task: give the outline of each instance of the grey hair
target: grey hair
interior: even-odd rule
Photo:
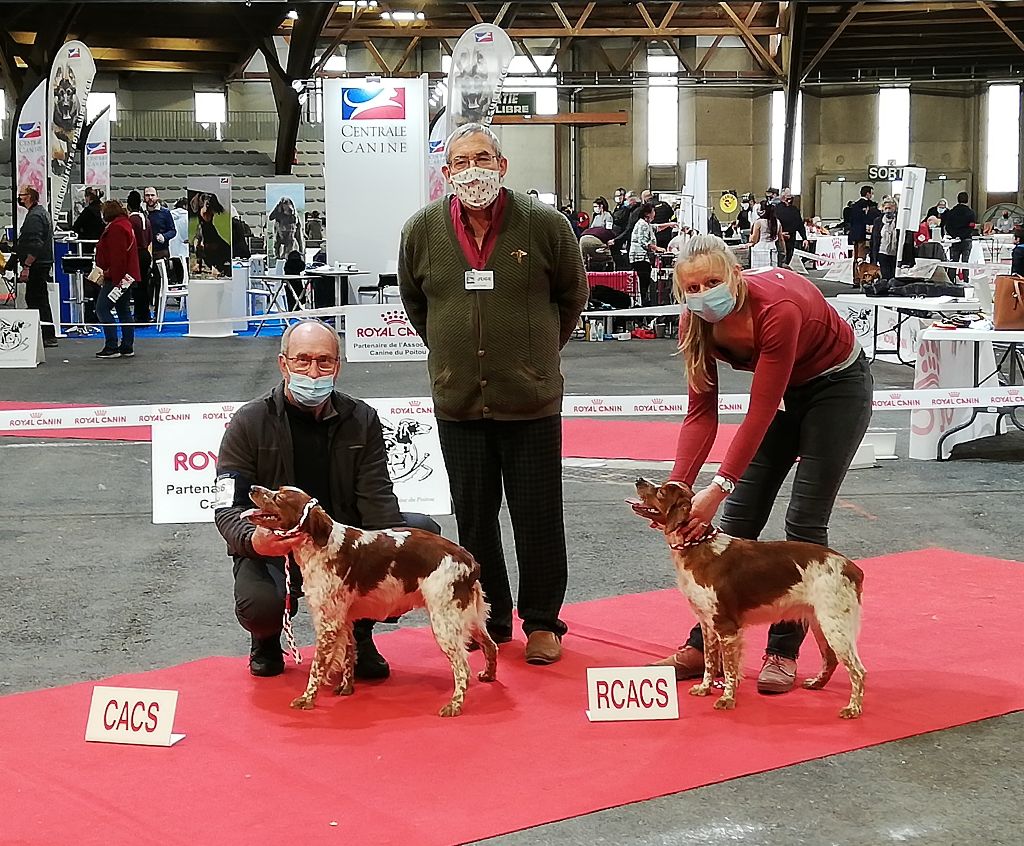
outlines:
[[[305,325],[316,325],[321,327],[330,332],[336,343],[337,349],[337,355],[340,360],[341,356],[341,342],[340,337],[334,328],[325,322],[316,318],[306,318],[290,324],[285,330],[281,337],[280,352],[281,356],[287,356],[288,346],[290,338],[294,331],[298,328]]]
[[[452,145],[457,141],[472,134],[481,134],[488,138],[492,145],[497,157],[502,157],[502,152],[501,143],[496,134],[489,127],[479,123],[471,122],[458,127],[450,134],[445,143],[446,157],[446,163],[451,164],[451,151]]]

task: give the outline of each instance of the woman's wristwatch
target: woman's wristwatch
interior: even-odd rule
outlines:
[[[735,483],[731,480],[721,475],[716,474],[712,479],[712,483],[718,486],[722,491],[728,495],[732,493],[735,489]]]

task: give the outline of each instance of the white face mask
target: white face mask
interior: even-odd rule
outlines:
[[[487,208],[496,200],[501,187],[502,177],[499,171],[474,166],[450,175],[450,179],[457,197],[464,205],[477,209]]]

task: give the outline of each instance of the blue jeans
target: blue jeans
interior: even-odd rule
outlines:
[[[721,529],[732,536],[756,540],[766,524],[778,493],[789,471],[799,457],[786,518],[786,539],[828,546],[828,521],[842,483],[870,422],[873,382],[868,362],[863,354],[844,370],[815,379],[803,385],[789,388],[784,395],[785,411],[778,411],[748,468],[725,503]],[[806,630],[801,622],[784,622],[771,626],[766,652],[795,660]],[[703,650],[702,632],[698,624],[691,632],[687,644]]]
[[[131,289],[124,290],[116,303],[112,303],[108,296],[114,285],[110,282],[105,280],[102,286],[100,294],[96,302],[96,311],[101,323],[105,324],[103,328],[106,349],[124,352],[129,352],[133,350],[135,329],[130,325],[133,318],[130,306],[132,295]],[[119,348],[118,344],[117,326],[113,325],[115,309],[121,325],[121,344]]]

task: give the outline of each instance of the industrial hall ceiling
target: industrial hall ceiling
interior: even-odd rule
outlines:
[[[367,49],[382,73],[409,74],[438,66],[423,59],[427,51],[450,51],[462,31],[478,22],[495,23],[508,31],[521,54],[532,58],[541,40],[551,44],[557,58],[551,73],[567,84],[580,80],[617,85],[644,77],[635,60],[654,42],[680,59],[680,76],[702,82],[817,85],[925,80],[1008,80],[1024,78],[1024,0],[960,0],[953,2],[682,2],[603,0],[588,2],[391,0],[322,3],[298,2],[74,2],[0,2],[4,26],[0,36],[1,70],[7,82],[32,64],[32,52],[42,39],[62,35],[83,40],[93,49],[100,72],[189,72],[236,79],[264,40],[276,35],[289,39],[295,23],[288,13],[313,14],[325,21],[317,41],[318,56],[310,71],[321,69],[329,54],[353,44]],[[744,46],[752,58],[749,70],[736,70],[722,46]]]

